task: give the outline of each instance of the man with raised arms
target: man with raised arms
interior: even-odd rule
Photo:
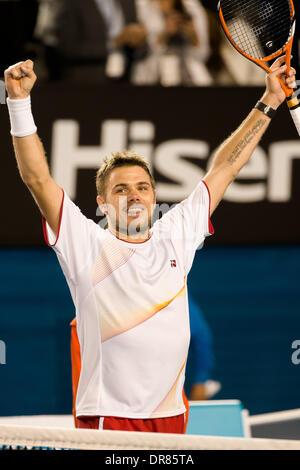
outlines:
[[[52,178],[31,110],[30,94],[36,80],[32,61],[20,62],[6,70],[5,79],[8,96],[7,100],[15,155],[22,180],[29,189],[42,214],[46,241],[55,251],[69,286],[76,310],[77,326],[81,355],[81,370],[76,400],[76,413],[80,427],[84,428],[184,433],[185,408],[183,393],[185,368],[190,338],[187,289],[187,276],[191,268],[196,250],[203,244],[205,237],[213,233],[210,218],[225,193],[226,189],[249,159],[269,125],[275,111],[286,98],[277,77],[281,78],[287,86],[292,87],[295,81],[295,69],[287,76],[284,59],[280,58],[273,64],[272,71],[266,78],[266,89],[258,109],[253,109],[241,125],[217,150],[211,168],[189,197],[170,210],[152,225],[151,221],[156,198],[155,183],[143,158],[130,151],[119,152],[106,159],[97,173],[97,203],[107,218],[108,226],[107,231],[85,217],[64,191]],[[201,109],[199,109],[199,125],[201,125]]]

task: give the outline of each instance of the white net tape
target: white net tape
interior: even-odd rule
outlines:
[[[28,448],[35,447],[61,449],[94,450],[211,450],[300,450],[300,441],[241,438],[217,437],[188,435],[144,433],[134,432],[69,429],[48,427],[10,426],[4,425],[0,425],[0,446],[6,446],[4,448],[19,446]]]
[[[258,415],[254,415],[249,417],[248,418],[249,425],[260,425],[265,424],[276,423],[284,421],[289,421],[300,420],[300,408],[295,410],[282,411],[278,412],[270,413]]]

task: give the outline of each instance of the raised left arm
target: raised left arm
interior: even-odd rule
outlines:
[[[250,158],[253,152],[270,124],[271,119],[262,112],[254,108],[248,116],[235,132],[219,147],[215,155],[212,165],[204,179],[209,189],[211,198],[210,215],[212,214],[220,202],[227,188]],[[295,70],[291,69],[289,76],[286,75],[286,65],[282,65],[285,59],[281,57],[274,62],[271,73],[267,75],[266,82],[266,90],[260,101],[274,109],[278,108],[286,98],[279,81],[277,77],[281,78],[288,87],[293,88],[295,81]]]

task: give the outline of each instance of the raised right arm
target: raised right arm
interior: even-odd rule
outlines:
[[[8,97],[8,105],[11,123],[11,132],[15,154],[21,178],[30,191],[39,208],[55,235],[57,236],[59,228],[59,221],[61,206],[63,198],[63,191],[51,177],[43,146],[37,134],[30,108],[30,93],[37,78],[33,69],[33,62],[29,60],[28,61],[19,63],[9,68],[5,72],[5,80]]]

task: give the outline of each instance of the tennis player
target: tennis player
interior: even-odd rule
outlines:
[[[107,218],[109,229],[105,230],[93,221],[86,218],[63,190],[51,177],[43,148],[31,110],[30,94],[36,80],[32,61],[21,62],[4,71],[8,96],[7,100],[16,159],[22,180],[28,187],[42,214],[46,241],[55,251],[69,286],[76,310],[77,326],[81,355],[81,369],[76,400],[76,413],[80,428],[182,433],[185,427],[184,417],[186,409],[183,394],[186,361],[190,339],[187,288],[187,279],[196,251],[213,231],[210,218],[223,196],[226,189],[247,162],[269,125],[276,110],[286,98],[276,77],[280,78],[291,88],[295,81],[295,69],[288,76],[282,59],[278,59],[266,79],[266,89],[257,109],[253,109],[241,125],[217,150],[211,168],[189,197],[151,225],[156,198],[155,183],[145,162],[140,156],[128,151],[115,154],[105,160],[97,174],[97,203]]]

